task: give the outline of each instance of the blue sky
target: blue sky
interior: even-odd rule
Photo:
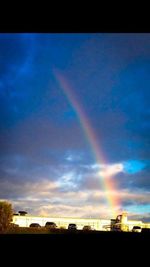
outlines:
[[[102,186],[102,181],[109,173],[113,183],[117,185],[115,192],[109,192],[110,197],[116,195],[120,200],[116,210],[126,210],[131,218],[138,218],[150,222],[150,180],[149,176],[150,162],[149,152],[150,144],[149,134],[150,126],[150,81],[149,77],[150,71],[150,34],[96,33],[48,34],[21,34],[0,34],[0,163],[0,199],[5,199],[11,201],[15,210],[25,210],[32,214],[47,215],[86,217],[90,216],[107,218],[111,216],[111,210],[106,201],[106,193]],[[96,136],[97,148],[104,156],[104,162],[97,162],[94,156],[93,151],[83,129],[76,112],[64,93],[54,74],[54,68],[59,71],[72,87],[73,93],[78,100],[79,104]]]

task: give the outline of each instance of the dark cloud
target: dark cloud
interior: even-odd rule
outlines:
[[[138,214],[130,215],[128,219],[131,220],[139,220],[146,223],[148,222],[149,224],[150,220],[150,213],[148,212],[147,211],[144,215],[142,214]]]
[[[80,189],[85,190],[96,190],[101,188],[100,178],[99,177],[95,177],[94,174],[94,172],[92,176],[92,173],[90,177],[88,173],[88,176],[83,176],[80,186]]]
[[[148,166],[144,169],[138,172],[132,173],[133,174],[123,172],[118,174],[117,174],[115,179],[117,180],[118,185],[120,189],[123,188],[121,189],[129,188],[134,190],[135,189],[140,189],[144,191],[149,191],[150,187],[149,170],[149,166]]]
[[[140,206],[145,205],[145,206],[149,204],[150,199],[149,195],[145,193],[142,191],[136,191],[136,190],[132,192],[129,192],[123,196],[122,195],[121,202],[122,206],[123,204],[124,209],[128,210],[129,209],[131,210],[133,206],[137,206],[138,205]]]
[[[142,216],[138,215],[140,216],[137,216],[135,217],[143,222],[147,222],[146,223],[148,222],[149,224],[150,220],[150,213],[146,213],[145,216],[140,215]]]
[[[77,124],[72,127],[73,128],[66,129],[66,131],[60,129],[58,125],[53,124],[48,120],[41,117],[37,119],[36,116],[30,118],[17,125],[14,129],[9,132],[3,131],[1,135],[1,154],[16,152],[14,153],[24,155],[42,163],[54,163],[52,164],[58,163],[61,159],[61,162],[64,161],[64,156],[68,150],[72,150],[77,153],[80,149],[81,153],[83,149],[88,149],[88,144],[87,144],[82,131]]]
[[[36,160],[37,159],[33,159],[17,154],[9,154],[9,156],[1,157],[0,164],[0,180],[2,180],[11,181],[15,183],[21,181],[23,182],[32,181],[36,182],[42,179],[47,179],[51,181],[56,180],[58,179],[62,169],[61,165],[58,169],[58,165],[55,161],[55,165],[50,161],[49,160],[49,164],[45,162],[41,163]],[[56,165],[57,165],[57,169],[56,170]]]

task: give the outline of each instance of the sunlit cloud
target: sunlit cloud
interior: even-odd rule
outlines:
[[[120,172],[122,172],[124,168],[123,164],[119,163],[121,164],[114,164],[110,165],[102,166],[102,168],[99,173],[100,176],[105,177],[109,177],[115,175]]]
[[[147,213],[149,208],[150,198],[149,192],[137,191],[122,190],[120,191],[114,190],[107,192],[104,191],[99,188],[97,190],[93,191],[87,189],[83,191],[82,190],[74,191],[70,187],[69,191],[62,191],[62,184],[58,181],[54,181],[42,180],[44,181],[32,182],[26,182],[25,181],[23,185],[21,182],[14,185],[14,183],[10,181],[1,181],[0,184],[1,190],[6,192],[6,196],[4,196],[0,199],[11,200],[15,210],[19,210],[23,208],[27,210],[27,212],[35,215],[50,216],[61,216],[86,217],[109,218],[111,213],[111,209],[109,206],[106,211],[106,195],[109,194],[110,198],[115,197],[119,198],[123,204],[125,209],[129,214],[134,216],[139,213],[138,210],[141,207],[142,214]],[[122,206],[117,206],[115,210],[120,210]],[[71,179],[71,174],[70,177],[66,177],[66,180]]]

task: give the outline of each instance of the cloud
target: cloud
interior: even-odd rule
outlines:
[[[5,179],[0,181],[1,188],[3,189],[1,192],[1,197],[3,198],[5,197],[17,199],[22,198],[20,199],[32,198],[39,198],[45,196],[49,195],[47,194],[52,194],[55,190],[57,191],[58,186],[57,182],[47,180],[43,178],[42,182],[29,181],[17,180],[16,181],[14,180],[10,181]]]
[[[101,183],[99,178],[94,176],[95,175],[90,175],[89,177],[88,175],[84,177],[83,178],[80,183],[80,188],[83,190],[96,190],[101,187]]]
[[[135,220],[141,220],[142,222],[146,222],[150,223],[150,213],[148,212],[143,213],[145,214],[134,214],[130,216],[131,220],[133,218]]]
[[[116,179],[117,179],[118,187],[119,187],[121,191],[121,189],[129,188],[133,190],[137,190],[137,191],[141,189],[141,190],[145,191],[149,190],[150,186],[149,171],[149,163],[146,167],[138,172],[134,173],[129,173],[125,171],[122,173],[117,174]]]
[[[113,164],[95,164],[83,165],[82,174],[82,178],[79,182],[79,188],[82,188],[82,190],[90,189],[91,190],[96,190],[99,188],[103,188],[103,184],[106,178],[113,180],[110,182],[114,183],[118,180],[117,175],[121,173],[122,173],[124,168],[122,163],[115,163]]]
[[[65,183],[61,183],[60,180],[55,181],[51,181],[44,178],[37,181],[26,181],[16,180],[16,184],[14,180],[7,181],[6,179],[0,181],[1,194],[0,197],[2,199],[6,199],[12,202],[15,210],[25,209],[29,213],[37,215],[62,216],[72,216],[87,217],[91,216],[96,217],[96,216],[105,218],[109,218],[111,211],[111,207],[108,206],[106,211],[106,205],[107,195],[111,199],[117,198],[121,201],[116,208],[118,211],[118,213],[122,206],[130,214],[133,209],[133,205],[140,209],[140,206],[146,207],[150,201],[149,191],[137,191],[137,190],[130,192],[128,189],[112,191],[110,190],[107,192],[101,189],[101,187],[96,185],[93,190],[92,186],[87,184],[83,191],[82,189],[83,185],[75,191],[71,185],[68,190],[64,190]],[[72,179],[70,175],[67,179]],[[92,178],[90,183],[92,184]]]
[[[124,168],[123,164],[119,163],[121,164],[117,164],[107,165],[102,168],[102,171],[101,169],[99,173],[100,175],[101,176],[106,177],[110,177],[117,174],[117,173],[122,172]]]
[[[59,155],[59,152],[61,152],[64,159],[64,149],[65,153],[69,150],[74,150],[78,152],[78,150],[82,152],[82,148],[87,145],[86,144],[83,133],[79,126],[75,124],[70,128],[66,129],[61,129],[60,133],[60,127],[54,120],[53,122],[46,117],[43,117],[41,114],[35,113],[33,115],[25,119],[15,127],[13,129],[11,132],[11,136],[10,140],[6,135],[5,142],[6,149],[9,143],[9,150],[12,149],[17,151],[19,150],[31,156],[34,154],[36,157],[42,153],[43,158],[51,153],[52,157]],[[41,159],[42,161],[42,156]]]

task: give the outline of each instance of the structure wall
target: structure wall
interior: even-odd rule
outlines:
[[[61,218],[45,217],[27,216],[14,215],[13,218],[13,223],[17,224],[22,227],[29,227],[31,223],[38,223],[42,226],[45,226],[46,221],[55,222],[58,227],[61,227],[68,228],[69,223],[73,223],[77,224],[77,228],[80,229],[82,229],[84,225],[89,225],[93,228],[91,229],[100,230],[106,230],[105,226],[111,225],[110,224],[110,220],[91,219],[77,218]]]
[[[69,223],[73,223],[77,224],[77,228],[80,229],[82,229],[84,225],[89,225],[93,228],[92,229],[103,231],[108,231],[110,230],[111,220],[96,219],[72,218],[60,218],[48,217],[30,216],[26,216],[14,215],[13,218],[13,223],[17,224],[22,227],[29,227],[31,223],[39,223],[41,226],[45,226],[45,223],[49,221],[50,222],[55,222],[58,227],[61,227],[68,228]],[[142,223],[142,221],[129,221],[131,220],[127,221],[127,224],[129,228],[129,231],[132,231],[133,226],[140,226],[144,228],[150,228],[150,223]]]

